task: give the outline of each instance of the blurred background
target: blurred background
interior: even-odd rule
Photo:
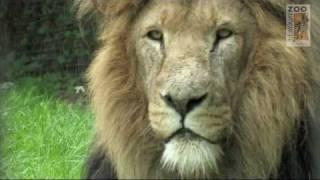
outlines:
[[[1,137],[0,151],[1,155],[0,178],[80,178],[82,165],[86,157],[88,147],[92,134],[91,130],[93,118],[88,101],[86,84],[84,76],[96,45],[95,35],[96,31],[96,25],[94,21],[88,20],[80,23],[76,20],[74,11],[72,7],[73,0],[0,0],[0,92],[1,98],[0,109],[1,125],[0,129]]]

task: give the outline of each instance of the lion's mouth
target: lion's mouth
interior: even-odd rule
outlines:
[[[164,142],[165,144],[169,142],[174,138],[178,138],[186,140],[202,140],[207,142],[211,144],[221,144],[225,142],[226,142],[226,138],[220,138],[215,140],[211,140],[207,138],[200,135],[201,134],[196,133],[190,129],[186,128],[180,128],[180,129],[176,131],[170,136],[164,140]]]

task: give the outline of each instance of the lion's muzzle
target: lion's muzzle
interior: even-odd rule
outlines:
[[[170,107],[172,108],[178,113],[182,116],[182,122],[186,114],[187,114],[195,108],[199,106],[206,98],[207,97],[207,93],[204,94],[199,97],[194,97],[190,96],[186,98],[182,99],[178,99],[178,98],[172,96],[168,93],[169,94],[160,94],[161,99]]]
[[[153,90],[151,94],[156,95],[150,98],[149,109],[149,117],[152,128],[157,136],[163,141],[176,138],[174,135],[182,132],[189,132],[193,136],[211,143],[215,144],[226,137],[224,137],[231,121],[231,109],[223,100],[225,99],[222,92],[223,86],[219,83],[223,81],[215,81],[211,75],[210,77],[210,70],[206,65],[204,58],[197,58],[193,57],[187,58],[184,57],[184,59],[180,58],[179,61],[172,59],[168,59],[159,73],[155,81]]]

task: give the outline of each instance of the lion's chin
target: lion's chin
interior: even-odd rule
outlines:
[[[217,162],[222,153],[221,147],[216,144],[212,144],[204,140],[197,138],[188,138],[181,136],[172,138],[165,146],[165,149],[162,155],[161,162],[165,170],[171,173],[178,173],[179,176],[183,178],[207,178],[212,176],[218,173],[218,169]]]

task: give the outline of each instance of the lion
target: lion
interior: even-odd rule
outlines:
[[[101,31],[99,35],[100,45],[88,70],[88,79],[92,102],[96,117],[95,126],[96,135],[93,141],[93,148],[86,167],[86,178],[121,178],[152,179],[173,178],[177,179],[214,178],[312,178],[319,172],[319,156],[317,152],[320,148],[316,138],[318,134],[315,127],[320,124],[316,117],[318,110],[316,105],[319,98],[319,83],[318,42],[315,37],[320,37],[318,28],[317,2],[285,0],[125,0],[93,0],[77,2],[79,18],[91,12],[96,12]],[[286,45],[285,30],[286,3],[313,3],[312,26],[313,41],[311,48],[291,47]]]

